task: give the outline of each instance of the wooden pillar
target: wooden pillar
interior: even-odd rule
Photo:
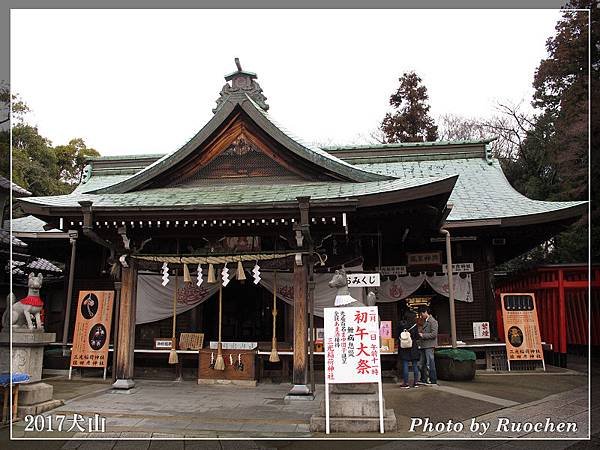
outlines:
[[[308,392],[307,383],[307,342],[308,336],[307,332],[308,326],[307,317],[308,257],[303,256],[301,266],[294,263],[293,281],[294,283],[294,306],[293,310],[294,322],[294,329],[293,346],[294,352],[292,381],[294,385],[293,393],[304,394]]]
[[[71,249],[71,254],[69,264],[69,272],[67,294],[65,305],[65,315],[64,319],[62,340],[63,348],[63,356],[68,355],[67,349],[68,337],[70,325],[70,317],[72,305],[73,288],[76,259],[76,254],[77,232],[72,230],[69,230]]]
[[[559,332],[559,344],[558,348],[559,358],[559,367],[566,367],[567,349],[567,325],[564,280],[564,274],[563,269],[558,269],[558,298],[559,302],[558,307],[558,314],[559,318],[558,322]]]
[[[134,370],[135,323],[137,276],[137,267],[136,262],[132,260],[130,266],[121,270],[121,292],[119,308],[118,335],[118,342],[115,368],[116,380],[112,387],[119,389],[128,389],[134,386],[133,374]]]

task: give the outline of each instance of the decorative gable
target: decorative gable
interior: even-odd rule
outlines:
[[[237,138],[223,151],[206,164],[184,179],[174,181],[168,185],[169,187],[194,186],[238,182],[251,182],[262,183],[294,181],[303,181],[302,177],[276,162],[258,148],[248,137],[245,133],[241,132]]]

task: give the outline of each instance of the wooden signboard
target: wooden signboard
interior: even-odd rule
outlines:
[[[214,363],[217,357],[217,350],[207,348],[199,350],[198,384],[214,382],[216,380],[226,380],[233,383],[240,382],[243,384],[255,385],[256,381],[255,359],[257,351],[251,350],[223,349],[222,353],[225,364],[225,370],[218,370],[214,369]]]
[[[181,333],[180,335],[179,348],[182,350],[199,350],[203,347],[204,333]]]
[[[89,367],[104,368],[104,378],[106,378],[106,369],[107,365],[114,297],[114,291],[80,291],[77,309],[70,364],[69,379],[71,379],[72,367]]]
[[[442,251],[436,251],[434,252],[412,253],[407,253],[407,265],[410,270],[438,270],[442,265]]]
[[[545,364],[543,354],[542,343],[535,301],[535,297],[533,293],[506,293],[501,295],[501,299],[508,365],[510,371],[510,362],[516,360],[541,360],[545,371]]]

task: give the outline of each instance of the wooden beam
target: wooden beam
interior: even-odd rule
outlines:
[[[133,373],[134,375],[134,357],[136,310],[137,270],[137,265],[134,259],[130,263],[130,267],[122,268],[121,275],[121,292],[119,310],[118,333],[118,343],[115,370],[116,380],[112,387],[120,389],[128,389],[134,386]]]
[[[308,260],[306,256],[302,256],[303,265],[299,266],[294,263],[294,271],[293,275],[294,287],[294,307],[293,311],[294,317],[294,338],[293,347],[294,351],[293,368],[293,376],[292,380],[294,385],[306,385],[307,381],[306,376],[307,372],[307,338],[308,340],[307,329],[308,325],[307,320],[307,293],[308,273],[307,268]]]

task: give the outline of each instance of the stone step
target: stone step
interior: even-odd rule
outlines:
[[[17,417],[23,418],[28,414],[35,415],[40,414],[58,407],[64,404],[64,400],[52,400],[34,405],[18,406],[17,411]]]
[[[356,417],[330,417],[330,432],[380,432],[380,424],[379,417],[366,417],[362,418]],[[384,414],[384,432],[397,432],[397,421],[393,409],[387,409]],[[326,432],[326,421],[324,416],[312,416],[310,422],[310,432]]]
[[[330,417],[379,417],[379,402],[377,394],[355,394],[351,395],[343,394],[330,394]],[[321,415],[325,417],[325,401],[323,400],[320,406]],[[383,400],[383,408],[385,411],[385,400]]]
[[[53,386],[49,384],[41,382],[36,383],[26,384],[19,384],[19,394],[18,401],[19,405],[24,406],[34,405],[39,403],[43,403],[52,400],[53,392]]]

